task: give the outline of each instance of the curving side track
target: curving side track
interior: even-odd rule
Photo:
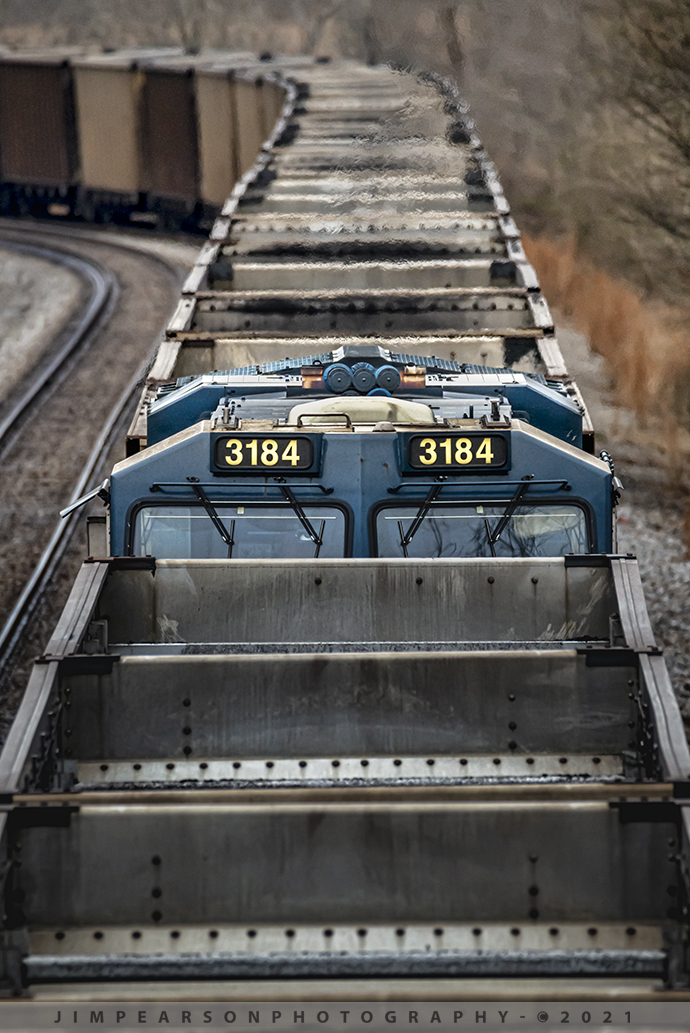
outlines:
[[[17,397],[10,400],[9,409],[0,423],[0,455],[6,452],[21,431],[21,423],[32,405],[39,403],[49,390],[56,388],[68,374],[81,349],[87,348],[92,336],[104,322],[117,300],[118,286],[114,274],[99,263],[87,260],[67,250],[60,250],[37,243],[29,243],[6,231],[0,234],[0,242],[5,249],[55,262],[73,270],[88,287],[86,301],[76,323],[57,347],[20,386]],[[76,519],[71,515],[68,520],[59,523],[32,574],[8,615],[0,632],[0,686],[5,683],[10,672],[12,659],[28,624],[36,612],[45,590],[63,556],[76,526]],[[110,417],[91,455],[73,493],[73,498],[78,498],[84,484],[103,461],[102,453],[109,442],[113,419],[121,414],[121,406]]]
[[[78,510],[60,520],[59,511],[81,496],[121,456],[117,446],[152,357],[159,330],[184,270],[185,249],[179,246],[180,260],[151,252],[151,242],[80,229],[5,223],[0,227],[0,242],[5,248],[62,264],[75,272],[87,288],[81,310],[66,330],[56,331],[56,343],[39,362],[31,378],[25,378],[0,412],[0,468],[3,473],[0,504],[17,512],[17,534],[0,549],[0,565],[4,570],[0,609],[4,623],[0,632],[0,685],[6,693],[0,722],[5,723],[13,710],[24,679],[15,675],[27,652],[38,652],[46,626],[55,619],[83,548],[70,557],[75,532],[83,526],[86,513]],[[93,382],[100,383],[97,419],[82,401]],[[56,599],[44,607],[45,595],[60,584]],[[114,362],[109,342],[125,343]],[[144,332],[140,338],[136,329],[143,324]]]
[[[47,389],[56,386],[69,372],[70,364],[81,347],[87,347],[90,337],[102,323],[117,300],[118,288],[116,279],[112,273],[101,265],[64,249],[59,250],[37,243],[27,243],[22,239],[27,233],[18,234],[0,230],[0,243],[7,250],[40,258],[60,264],[74,271],[87,286],[88,294],[76,324],[54,351],[25,381],[20,389],[18,398],[10,401],[9,410],[0,421],[0,452],[3,450],[31,405],[38,400]]]

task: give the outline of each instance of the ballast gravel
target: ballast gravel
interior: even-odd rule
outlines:
[[[32,369],[52,343],[57,329],[68,321],[79,305],[83,287],[79,277],[64,265],[9,249],[0,243],[0,398],[4,398]]]
[[[597,450],[607,449],[614,460],[616,472],[625,488],[617,514],[618,552],[635,554],[638,560],[650,617],[658,644],[662,646],[673,685],[685,720],[690,726],[690,563],[683,537],[684,511],[688,504],[683,472],[690,458],[682,435],[677,436],[675,447],[668,448],[663,429],[651,423],[643,426],[635,414],[616,405],[615,386],[610,379],[602,359],[591,352],[584,336],[563,325],[558,328],[558,338],[567,367],[577,380],[596,429]]]

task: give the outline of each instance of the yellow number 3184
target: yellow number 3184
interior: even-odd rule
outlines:
[[[491,439],[487,436],[480,442],[478,448],[474,452],[472,439],[465,437],[453,438],[449,437],[445,439],[425,438],[420,441],[420,450],[419,461],[425,465],[467,465],[473,461],[482,461],[488,465],[493,461],[494,454],[491,448]]]
[[[225,444],[226,454],[224,458],[226,463],[231,466],[275,466],[279,460],[295,467],[300,460],[297,441],[293,439],[287,441],[281,454],[279,442],[274,439],[229,439]]]

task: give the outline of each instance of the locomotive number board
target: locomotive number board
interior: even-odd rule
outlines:
[[[221,434],[212,436],[211,469],[216,472],[273,472],[283,474],[317,473],[320,459],[320,435],[261,435]]]
[[[414,435],[407,438],[406,457],[408,468],[415,471],[433,470],[456,471],[470,469],[474,471],[506,469],[509,465],[510,455],[510,437],[506,434],[484,433],[449,433],[451,434]]]

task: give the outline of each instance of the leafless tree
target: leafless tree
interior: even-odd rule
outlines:
[[[636,206],[649,220],[669,234],[690,241],[690,0],[639,0],[631,5],[619,7],[621,37],[618,52],[621,56],[619,67],[624,74],[618,78],[620,99],[649,142],[649,162],[643,190],[636,198]]]
[[[441,0],[437,4],[437,10],[436,15],[440,31],[445,42],[448,59],[451,71],[458,84],[462,84],[465,70],[465,53],[463,43],[458,29],[457,20],[458,2],[447,2],[447,0]]]
[[[310,54],[315,53],[317,49],[327,23],[340,13],[347,4],[347,0],[321,0],[317,5],[312,4],[305,10],[304,5],[300,5],[302,9],[302,16],[301,20],[303,28],[304,52]]]

